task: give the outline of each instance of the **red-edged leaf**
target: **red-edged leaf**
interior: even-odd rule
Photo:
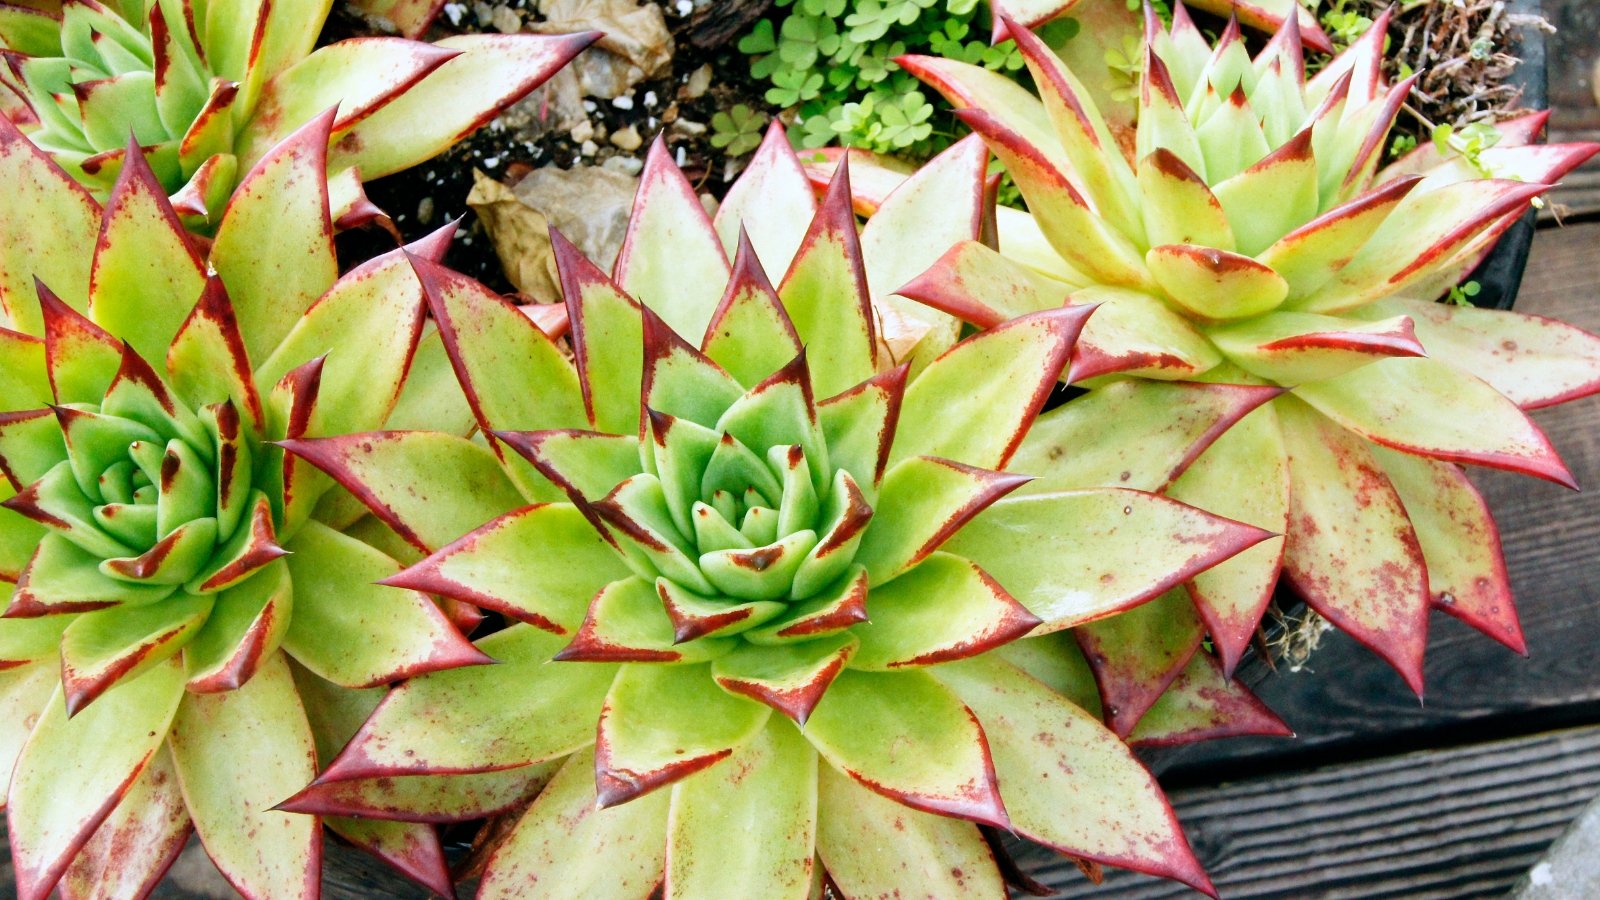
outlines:
[[[789,141],[782,122],[774,120],[740,176],[728,190],[714,217],[714,226],[725,252],[732,257],[737,250],[743,234],[747,234],[755,252],[773,266],[786,268],[804,239],[806,225],[816,214],[817,202],[804,168]]]
[[[1205,631],[1186,592],[1177,588],[1123,613],[1078,627],[1074,633],[1097,681],[1107,725],[1125,739],[1199,649]]]
[[[1221,664],[1207,652],[1196,654],[1128,737],[1130,744],[1137,746],[1174,746],[1222,738],[1247,736],[1292,737],[1293,733],[1285,723],[1239,682],[1230,680],[1224,675]]]
[[[165,355],[166,368],[174,388],[192,406],[199,407],[230,400],[244,413],[253,429],[260,433],[265,424],[265,415],[250,360],[234,309],[219,275],[211,274],[197,301],[180,327]]]
[[[156,886],[183,849],[193,828],[183,800],[169,752],[164,748],[158,749],[144,772],[76,856],[58,886],[65,900],[96,900],[102,898],[147,896]]]
[[[748,232],[740,232],[732,274],[720,303],[712,315],[701,344],[702,353],[725,369],[742,384],[756,384],[798,357],[804,348],[759,260]]]
[[[718,685],[728,692],[750,698],[767,705],[803,726],[832,683],[845,668],[858,646],[856,638],[847,634],[836,634],[818,639],[773,646],[743,645],[713,662],[711,671]]]
[[[46,351],[46,363],[52,389],[57,403],[100,403],[121,365],[122,355],[121,343],[60,299],[48,286],[40,282],[35,284],[43,327]]]
[[[88,192],[31,142],[9,119],[0,115],[0,182],[8,186],[9,198],[1,221],[7,238],[0,250],[0,302],[10,326],[25,333],[39,335],[42,323],[34,299],[35,278],[52,286],[80,309],[87,301],[90,269],[80,250],[93,246],[101,221],[101,209]],[[77,248],[79,252],[64,252],[65,248]]]
[[[892,580],[872,588],[868,601],[871,621],[851,631],[862,643],[851,664],[854,668],[870,670],[933,665],[980,654],[1021,638],[1041,621],[1002,589],[988,574],[969,561],[947,553],[936,553]]]

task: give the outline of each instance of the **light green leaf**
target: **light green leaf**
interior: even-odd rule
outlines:
[[[936,550],[972,518],[1001,497],[1025,482],[1025,478],[971,467],[932,457],[913,457],[894,466],[885,479],[873,515],[854,560],[868,569],[875,587],[899,575]]]
[[[143,606],[120,606],[78,616],[61,636],[62,679],[69,714],[75,715],[113,686],[131,681],[175,655],[199,630],[213,606],[210,597],[182,596]]]
[[[729,265],[721,243],[693,188],[670,158],[663,142],[657,141],[650,150],[626,234],[615,265],[616,283],[625,291],[658,314],[677,334],[694,343],[704,334],[730,275]]]
[[[141,896],[153,890],[191,834],[191,824],[169,751],[158,748],[149,765],[74,859],[60,883],[63,896],[92,897]]]
[[[774,271],[786,269],[803,241],[806,225],[815,215],[817,203],[807,175],[781,127],[776,124],[769,128],[759,147],[739,178],[730,186],[714,218],[714,226],[726,255],[731,258],[738,252],[741,232],[747,233],[756,256]]]
[[[90,269],[82,249],[94,246],[100,226],[100,208],[88,193],[6,120],[0,127],[0,182],[8,186],[9,199],[0,215],[0,231],[8,236],[0,250],[0,301],[11,329],[38,336],[43,331],[34,285],[36,277],[80,310],[87,304]]]
[[[1026,635],[1040,621],[1006,593],[988,575],[968,561],[947,553],[935,553],[889,582],[873,587],[868,600],[871,620],[852,630],[862,643],[851,664],[853,668],[871,670],[930,665],[982,653]]]
[[[807,353],[816,396],[830,397],[874,375],[876,350],[871,307],[850,194],[849,178],[841,172],[835,175],[824,200],[806,232],[806,236],[779,285],[778,294]]]

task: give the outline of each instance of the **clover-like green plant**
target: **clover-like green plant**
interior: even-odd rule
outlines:
[[[402,567],[378,546],[394,546],[384,529],[321,474],[271,442],[417,421],[471,426],[435,335],[424,345],[424,296],[407,258],[439,259],[450,242],[451,228],[339,275],[325,182],[332,112],[318,117],[266,154],[240,182],[205,253],[199,252],[140,153],[131,152],[104,207],[8,122],[0,121],[0,180],[13,192],[0,210],[0,293],[9,327],[0,332],[0,572],[10,597],[0,624],[0,704],[5,710],[6,815],[19,898],[41,900],[59,885],[67,896],[145,896],[195,830],[228,881],[248,897],[315,897],[320,886],[321,833],[316,819],[271,810],[315,774],[317,757],[345,741],[377,698],[366,688],[438,668],[484,661],[429,596],[372,585]],[[332,829],[441,891],[449,889],[437,836],[419,825],[328,820]]]
[[[103,201],[123,165],[130,132],[179,212],[193,224],[211,224],[242,175],[279,141],[330,107],[339,107],[331,138],[328,174],[336,223],[348,228],[380,213],[364,198],[361,183],[432,158],[531,91],[599,35],[466,35],[429,44],[398,38],[360,38],[312,49],[331,6],[330,0],[230,0],[200,4],[181,0],[124,0],[106,7],[94,0],[64,0],[56,11],[16,7],[0,8],[1,111]]]
[[[1529,316],[1438,303],[1554,178],[1600,150],[1600,145],[1525,146],[1543,121],[1537,116],[1501,125],[1502,141],[1466,162],[1427,145],[1379,173],[1384,140],[1411,84],[1386,85],[1379,72],[1384,21],[1307,82],[1294,19],[1252,61],[1232,26],[1211,49],[1179,5],[1169,33],[1150,15],[1132,161],[1070,69],[1019,26],[1013,30],[1039,87],[1039,98],[977,67],[931,58],[901,60],[960,105],[1020,187],[1033,215],[1000,210],[999,253],[975,242],[957,248],[905,293],[984,328],[1069,300],[1100,305],[1076,346],[1068,377],[1090,393],[1044,415],[1011,464],[1042,478],[1028,489],[1111,483],[1154,490],[1287,535],[1202,574],[1178,597],[1079,632],[1092,656],[1142,664],[1100,667],[1101,689],[1118,732],[1126,734],[1208,632],[1230,672],[1252,637],[1281,570],[1313,609],[1390,661],[1418,692],[1430,606],[1452,613],[1518,651],[1524,649],[1493,521],[1457,463],[1502,467],[1570,485],[1570,474],[1525,410],[1600,391],[1600,340],[1564,324]],[[1238,392],[1253,385],[1293,391],[1261,405]]]
[[[1053,688],[1071,662],[1019,637],[1075,616],[1104,614],[1141,601],[1266,537],[1266,533],[1145,493],[1112,488],[1007,498],[1028,479],[1000,472],[1058,379],[1088,308],[1048,309],[959,343],[918,370],[882,359],[871,287],[939,254],[942,234],[979,234],[985,155],[970,138],[898,189],[859,236],[844,172],[818,207],[781,129],[775,129],[712,223],[659,143],[651,154],[613,281],[555,235],[573,357],[518,309],[467,278],[420,260],[416,268],[489,446],[430,432],[390,432],[287,442],[287,449],[333,476],[430,556],[385,583],[477,604],[516,623],[478,642],[499,664],[416,677],[392,692],[324,774],[285,809],[445,821],[501,811],[538,792],[532,804],[492,831],[479,897],[648,897],[665,878],[667,897],[807,898],[823,872],[848,896],[881,896],[910,887],[936,896],[1001,895],[1004,880],[979,826],[1013,830],[1067,853],[1168,876],[1210,891],[1152,778],[1108,729]],[[417,779],[451,782],[433,798],[398,798]],[[773,288],[757,254],[787,267]]]

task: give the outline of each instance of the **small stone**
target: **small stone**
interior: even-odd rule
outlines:
[[[515,10],[502,6],[495,9],[492,19],[492,26],[503,34],[515,34],[521,32],[523,25],[521,17]]]
[[[648,108],[653,108],[658,105],[659,100],[657,94],[653,91],[646,91],[643,99],[644,105]]]
[[[694,9],[694,5],[692,0],[678,0],[678,2],[674,5],[679,16],[686,17],[692,13]]]
[[[611,102],[614,107],[624,110],[630,110],[634,108],[634,99],[631,93],[619,95],[613,98]]]
[[[461,3],[447,3],[443,8],[443,12],[448,18],[452,26],[459,27],[465,14],[468,12],[467,7]]]
[[[594,127],[592,123],[586,119],[570,130],[569,137],[575,143],[580,144],[593,138],[594,134]]]
[[[644,165],[642,161],[632,156],[619,156],[607,158],[602,165],[604,169],[635,177],[641,172]]]
[[[688,119],[680,118],[672,123],[673,130],[687,136],[697,136],[705,134],[707,130],[707,125]]]
[[[643,141],[635,126],[630,125],[626,128],[617,131],[610,136],[610,142],[619,149],[629,152],[639,149],[642,145]]]
[[[583,156],[594,156],[598,151],[598,145],[592,140],[585,140],[580,147],[580,154]]]
[[[702,206],[708,215],[715,216],[720,204],[712,194],[708,193],[700,193],[698,198]],[[682,148],[680,148],[680,153],[682,152]]]
[[[416,214],[418,221],[424,224],[430,223],[434,216],[436,209],[434,197],[425,197],[419,202]]]
[[[684,99],[694,100],[702,96],[709,90],[712,79],[712,68],[708,63],[695,70],[688,76],[681,93]]]

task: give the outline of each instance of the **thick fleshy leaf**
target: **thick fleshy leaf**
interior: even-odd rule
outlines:
[[[76,617],[68,615],[58,615],[33,618],[0,617],[0,672],[22,667],[41,660],[57,661],[58,657],[61,633]]]
[[[666,613],[673,623],[675,640],[685,642],[704,637],[736,634],[776,617],[786,610],[786,605],[773,599],[739,600],[741,595],[730,590],[728,596],[705,596],[687,590],[665,578],[658,578],[656,587]],[[780,557],[774,568],[774,575],[782,574],[795,564],[782,556],[793,556],[792,544],[780,543],[768,546],[777,551],[774,555]],[[738,558],[735,553],[722,556],[719,561]],[[787,580],[777,589],[787,593]],[[749,560],[741,560],[727,568],[735,568]],[[702,567],[710,570],[702,556]]]
[[[334,111],[330,109],[290,135],[242,177],[222,215],[209,260],[225,282],[250,359],[264,360],[316,300],[337,280],[338,268],[334,252],[327,185],[328,139]]]
[[[273,561],[240,583],[220,592],[204,624],[185,649],[185,662],[189,691],[204,693],[235,689],[247,682],[280,644],[288,627],[293,606],[293,585],[286,562]]]
[[[154,888],[184,847],[192,827],[169,752],[164,748],[158,750],[146,769],[76,857],[59,884],[63,896],[77,900],[108,900],[119,897],[143,897]]]
[[[550,235],[570,323],[570,339],[585,405],[594,428],[610,433],[634,433],[639,427],[639,402],[643,364],[643,320],[639,304],[614,284],[611,279],[554,228]]]
[[[730,187],[716,213],[713,223],[727,257],[734,257],[738,251],[742,233],[747,233],[756,255],[777,269],[786,267],[804,240],[806,224],[816,215],[817,203],[808,178],[780,122],[774,121],[739,178]]]
[[[1229,252],[1236,249],[1235,235],[1227,213],[1204,179],[1175,154],[1165,148],[1158,148],[1140,162],[1138,173],[1138,184],[1142,202],[1143,225],[1151,245],[1176,244],[1204,245]]]
[[[1369,324],[1353,324],[1347,318],[1282,311],[1211,330],[1210,337],[1231,361],[1252,374],[1284,386],[1333,378],[1372,362],[1395,357],[1425,356],[1426,351],[1416,336],[1412,321],[1404,316],[1373,321]]]
[[[1077,303],[1098,304],[1076,343],[1067,379],[1071,384],[1114,373],[1163,380],[1178,380],[1196,377],[1215,367],[1223,358],[1208,340],[1184,317],[1157,298],[1143,292],[1097,287],[1075,292],[1072,299]]]
[[[969,338],[930,364],[906,389],[891,459],[902,460],[921,455],[942,457],[983,468],[1003,468],[1024,438],[1027,429],[1059,379],[1092,307],[1064,307],[1027,315]],[[961,428],[950,428],[950,422],[962,422]]]
[[[649,151],[626,234],[615,265],[615,280],[622,289],[654,311],[678,334],[692,340],[704,333],[721,296],[730,271],[723,245],[695,191],[671,159],[663,139],[656,140]]]
[[[856,483],[874,491],[885,474],[898,423],[908,371],[902,366],[874,376],[853,388],[821,402],[818,406],[818,418],[828,446],[830,463],[837,469],[848,472]]]
[[[1121,737],[1126,737],[1187,664],[1204,639],[1204,629],[1185,590],[1177,588],[1120,614],[1077,627],[1074,633],[1099,685],[1103,711],[1108,726]]]
[[[249,356],[234,309],[220,277],[212,274],[163,357],[174,389],[193,406],[199,407],[230,400],[258,432],[264,427],[265,415]]]
[[[1269,532],[1152,495],[1121,489],[1046,492],[1004,499],[989,507],[946,544],[946,550],[972,560],[992,576],[1004,589],[1045,622],[1043,630],[1055,630],[1099,619],[1142,602],[1272,536]]]
[[[1170,244],[1152,248],[1145,258],[1151,273],[1167,297],[1203,320],[1221,321],[1258,315],[1276,308],[1287,296],[1287,283],[1268,267],[1246,256],[1196,245]]]
[[[603,586],[631,574],[614,549],[601,538],[580,511],[566,503],[530,506],[499,517],[383,582],[389,586],[440,595],[499,612],[561,635],[578,626],[591,599]]]
[[[1289,285],[1288,299],[1291,303],[1307,296],[1326,282],[1349,261],[1419,182],[1413,178],[1397,181],[1366,193],[1348,203],[1332,209],[1283,236],[1257,255],[1257,259],[1277,272]]]
[[[1039,152],[1057,169],[1069,167],[1066,155],[1060,150],[1056,131],[1044,106],[1036,96],[1014,79],[981,66],[938,57],[907,55],[895,58],[897,64],[942,94],[957,109],[977,109],[997,117],[997,121]],[[996,16],[997,25],[1004,21]]]
[[[316,782],[276,808],[286,811],[332,817],[354,817],[353,821],[382,820],[416,823],[453,823],[485,819],[525,805],[545,786],[558,764],[554,763],[463,775],[403,775],[335,782]]]
[[[1189,0],[1192,6],[1220,16],[1236,15],[1241,22],[1262,31],[1277,30],[1293,11],[1297,21],[1299,33],[1306,46],[1323,53],[1334,53],[1334,46],[1312,13],[1290,0]]]
[[[798,641],[808,641],[825,635],[837,633],[868,619],[865,607],[868,591],[868,574],[862,566],[853,566],[847,574],[808,599],[790,606],[789,612],[768,624],[744,633],[745,639],[758,644],[780,644]]]
[[[626,666],[620,669],[601,710],[595,750],[595,776],[599,806],[610,807],[628,802],[723,760],[756,737],[764,728],[772,710],[765,705],[722,691],[713,680],[708,666]]]
[[[62,253],[62,248],[92,248],[101,223],[100,209],[87,190],[66,174],[13,125],[10,120],[0,115],[0,182],[9,186],[10,196],[2,221],[7,238],[0,252],[0,301],[11,327],[28,334],[40,335],[42,324],[35,299],[35,278],[49,285],[79,309],[86,307],[90,271],[81,253]]]
[[[963,241],[953,246],[929,267],[897,290],[899,294],[930,306],[982,328],[991,328],[1011,319],[1064,304],[1071,287],[1018,263],[977,241]]]
[[[618,668],[610,664],[549,662],[562,645],[562,639],[528,626],[515,625],[482,639],[477,647],[496,661],[495,665],[457,668],[410,680],[387,694],[366,722],[319,779],[318,784],[391,776],[465,774],[512,769],[565,756],[592,743],[603,702]],[[493,704],[480,702],[486,697],[495,697]]]
[[[848,634],[836,634],[816,639],[768,646],[743,644],[713,662],[711,672],[717,683],[727,692],[748,697],[771,707],[803,726],[831,683],[844,669],[859,645],[856,638]]]
[[[58,417],[50,408],[0,413],[0,466],[8,483],[25,486],[39,479],[67,458],[67,451]]]
[[[1212,190],[1232,224],[1238,252],[1250,256],[1257,255],[1318,213],[1318,163],[1312,152],[1311,129],[1307,128],[1244,171],[1217,183]]]
[[[931,665],[976,655],[1026,635],[1040,620],[1010,596],[983,571],[965,559],[946,553],[936,553],[887,583],[873,587],[868,600],[871,621],[852,630],[862,643],[852,660],[852,667],[869,670]]]
[[[817,852],[831,879],[847,896],[857,898],[889,898],[913,885],[928,896],[961,900],[1005,896],[1006,886],[992,852],[977,826],[958,819],[921,812],[878,795],[829,766],[821,766],[817,779],[818,803]],[[892,841],[883,840],[889,834],[895,835]]]
[[[51,386],[57,403],[99,403],[121,366],[123,354],[121,343],[62,300],[42,281],[35,285],[46,345],[46,362]]]
[[[1290,504],[1290,480],[1281,431],[1273,408],[1263,406],[1229,429],[1172,484],[1167,493],[1171,498],[1281,535],[1287,533]],[[1229,677],[1250,644],[1277,585],[1286,541],[1274,536],[1194,576],[1187,587]]]
[[[707,428],[714,427],[724,411],[744,392],[729,374],[686,341],[652,311],[645,309],[643,320],[644,363],[642,381],[643,408],[689,421]]]
[[[561,661],[584,662],[611,662],[696,663],[710,660],[727,652],[734,645],[730,639],[709,637],[679,643],[672,619],[666,612],[653,582],[636,576],[607,584],[591,601],[584,620],[569,644],[553,657]]]
[[[88,612],[126,603],[135,604],[157,601],[172,593],[173,586],[131,583],[110,578],[98,569],[100,557],[83,549],[67,537],[53,533],[45,535],[17,582],[5,614],[12,616],[31,616]]]
[[[829,397],[863,381],[875,374],[876,342],[873,314],[851,198],[848,166],[840,166],[779,287],[779,296],[810,359],[814,391],[818,397]]]
[[[818,752],[834,766],[872,791],[910,807],[1008,829],[1007,813],[1001,802],[987,741],[975,715],[950,690],[925,672],[845,672],[836,679],[806,724],[805,734]]]
[[[445,545],[493,517],[523,505],[523,499],[490,452],[464,438],[433,432],[383,432],[369,434],[282,442],[286,450],[327,473],[416,548],[428,552]],[[442,470],[452,473],[448,480],[435,477]]]
[[[1172,878],[1215,896],[1215,892],[1188,845],[1173,814],[1154,779],[1111,730],[1020,669],[997,658],[980,658],[937,669],[938,676],[973,708],[991,738],[1000,785],[1016,833],[1070,855]],[[1037,789],[1043,778],[1058,786],[1054,791]]]
[[[432,600],[423,594],[389,588],[376,583],[397,573],[401,567],[393,559],[370,546],[312,520],[289,542],[287,563],[294,582],[294,614],[282,643],[296,660],[320,676],[348,687],[367,687],[446,668],[489,662],[450,623]]]
[[[336,133],[330,156],[331,169],[358,168],[364,179],[373,179],[401,170],[440,154],[543,83],[548,77],[600,36],[597,31],[566,35],[498,34],[456,35],[434,43],[436,48],[461,52],[429,74],[426,78],[352,127]]]
[[[1571,474],[1539,427],[1510,401],[1478,378],[1442,362],[1424,358],[1396,358],[1377,362],[1334,379],[1302,385],[1295,394],[1337,423],[1382,445],[1443,460],[1482,465],[1530,474],[1569,487],[1576,487]]]
[[[1373,451],[1400,497],[1416,533],[1426,564],[1429,590],[1435,606],[1459,618],[1517,652],[1527,652],[1500,543],[1499,531],[1482,496],[1457,466],[1378,447]]]
[[[687,537],[677,531],[660,481],[654,476],[641,473],[621,483],[603,499],[588,507],[605,522],[613,542],[629,560],[631,568],[651,578],[660,575],[677,580],[689,589],[708,595],[716,591],[686,549],[690,547]]]
[[[1275,387],[1185,382],[1160,382],[1129,379],[1111,382],[1039,416],[1007,468],[1011,471],[1037,477],[1024,492],[1111,486],[1148,491],[1162,491],[1225,432],[1253,410],[1282,393]]]
[[[671,900],[691,900],[719,896],[758,897],[779,900],[805,900],[811,893],[815,860],[814,845],[818,826],[817,757],[800,734],[790,725],[774,720],[725,761],[673,785],[667,835],[665,897]],[[729,827],[739,830],[739,840],[729,841]]]
[[[7,821],[19,898],[45,900],[76,854],[142,774],[168,733],[168,726],[183,696],[181,664],[171,660],[110,692],[82,713],[69,719],[60,689],[51,697],[21,752],[8,794]]]
[[[144,606],[119,607],[92,612],[76,618],[62,635],[62,680],[67,713],[74,716],[114,685],[135,679],[173,656],[193,637],[205,620],[213,604],[208,597],[179,597]]]
[[[1277,405],[1292,484],[1288,540],[1284,568],[1296,590],[1313,609],[1395,666],[1415,693],[1422,693],[1422,659],[1426,642],[1429,595],[1424,558],[1416,534],[1397,493],[1363,440],[1299,401],[1286,398]]]
[[[1027,477],[990,471],[932,457],[913,457],[898,464],[888,473],[874,509],[874,515],[854,559],[867,569],[875,586],[893,579],[936,551],[974,517],[1002,497],[1028,481]]]
[[[166,193],[140,153],[134,153],[130,164],[124,166],[108,201],[95,251],[89,291],[90,315],[96,323],[127,340],[145,359],[160,360],[205,284],[207,271],[166,198]]]
[[[1364,320],[1403,314],[1413,319],[1417,335],[1432,356],[1476,375],[1524,409],[1537,409],[1600,392],[1600,337],[1551,319],[1526,314],[1399,298],[1387,298],[1353,313]]]
[[[1292,737],[1294,732],[1241,683],[1226,678],[1220,663],[1207,652],[1194,654],[1189,663],[1140,721],[1128,738],[1133,746],[1173,746],[1227,737],[1255,736]]]
[[[594,782],[594,754],[586,751],[574,754],[489,857],[479,890],[479,900],[582,900],[594,897],[645,900],[657,889],[663,877],[671,792],[662,791],[608,809],[599,803]]]
[[[795,329],[760,263],[750,236],[741,232],[727,289],[711,317],[701,346],[704,353],[742,384],[756,384],[800,355],[803,349]]]
[[[312,734],[286,660],[279,654],[267,659],[256,676],[239,689],[215,694],[187,694],[173,722],[169,744],[189,811],[209,856],[232,885],[247,897],[316,897],[320,883],[321,839],[316,818],[275,811],[272,806],[305,784],[316,772],[316,757]]]

